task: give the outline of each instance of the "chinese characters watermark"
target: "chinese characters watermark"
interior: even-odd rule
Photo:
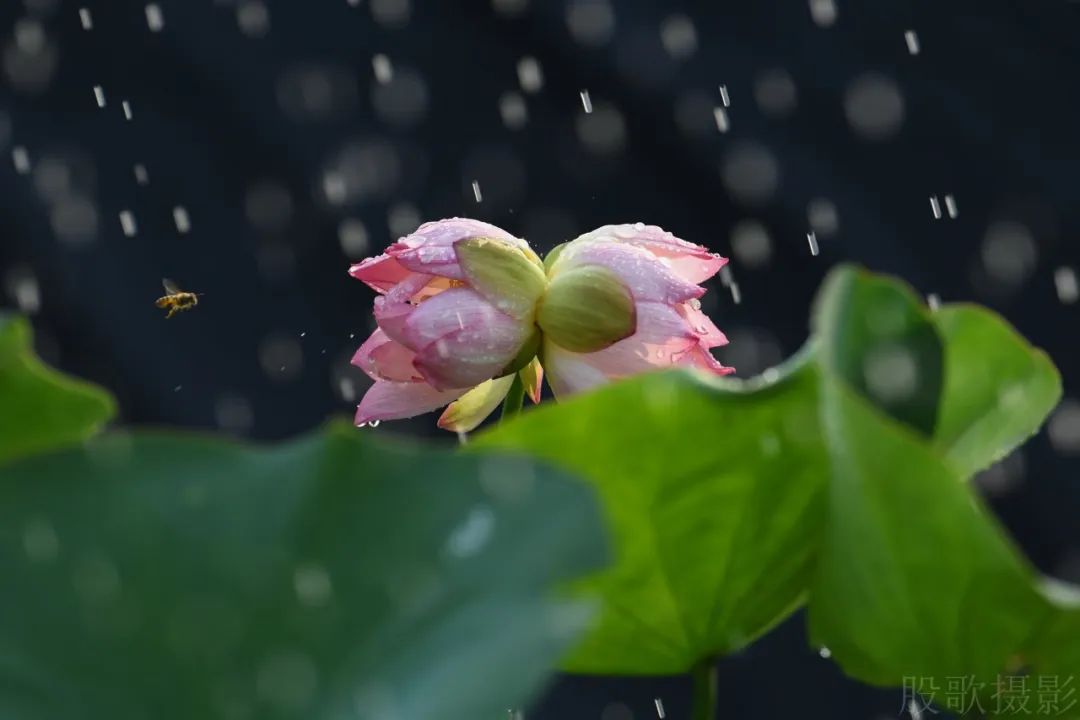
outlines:
[[[904,676],[901,714],[907,712],[914,718],[925,718],[927,714],[936,714],[941,710],[960,715],[975,713],[982,715],[989,713],[995,716],[1036,716],[1053,717],[1062,716],[1077,706],[1078,698],[1076,676],[1048,675],[1018,676],[1002,675],[989,683],[977,680],[975,676],[947,676],[943,678],[910,676]]]

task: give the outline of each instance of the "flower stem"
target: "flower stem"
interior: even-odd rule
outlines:
[[[515,373],[511,386],[504,400],[501,411],[500,423],[505,421],[510,418],[519,413],[522,408],[523,404],[525,390],[519,373]]]
[[[692,701],[692,720],[715,720],[717,707],[717,672],[714,658],[710,657],[698,662],[692,669],[693,690]]]

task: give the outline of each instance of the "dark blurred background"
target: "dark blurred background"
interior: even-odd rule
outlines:
[[[720,356],[746,377],[781,360],[805,340],[810,299],[828,267],[849,260],[902,276],[928,297],[989,304],[1050,353],[1065,376],[1067,398],[1039,437],[978,479],[996,511],[1040,570],[1080,582],[1080,457],[1078,232],[1080,5],[1064,0],[930,2],[579,0],[5,0],[0,9],[0,265],[3,303],[33,317],[39,353],[51,363],[108,387],[120,399],[122,422],[220,430],[261,441],[290,437],[353,408],[369,382],[347,362],[370,328],[371,291],[346,276],[347,267],[428,220],[457,215],[486,219],[530,240],[539,252],[603,223],[652,222],[732,258],[730,282],[712,285],[705,306],[733,341]],[[801,616],[720,667],[723,718],[894,718],[900,711],[900,691],[875,691],[850,682],[805,642]],[[659,697],[669,718],[685,717],[689,684],[682,679],[561,678],[526,718],[656,718]],[[204,296],[198,309],[166,322],[153,304],[164,276]],[[434,415],[363,432],[434,434]]]

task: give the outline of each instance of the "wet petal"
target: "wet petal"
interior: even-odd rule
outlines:
[[[595,368],[585,361],[586,355],[567,351],[552,343],[545,341],[544,348],[544,365],[548,382],[556,398],[565,398],[607,383],[609,379],[603,372]]]
[[[642,247],[601,240],[584,240],[580,238],[565,247],[551,268],[551,278],[557,278],[559,274],[584,265],[599,265],[613,272],[630,290],[635,300],[676,304],[695,299],[704,294],[704,289],[678,275],[659,258]]]
[[[357,425],[377,420],[391,420],[411,417],[438,409],[461,396],[467,389],[438,390],[425,383],[401,383],[378,381],[367,391],[358,407],[355,419]]]
[[[700,303],[691,301],[681,305],[678,309],[693,332],[699,336],[701,344],[707,348],[722,346],[728,343],[727,337],[700,308]]]
[[[489,379],[470,390],[448,406],[438,421],[439,427],[456,432],[470,432],[482,423],[503,400],[513,382],[513,375],[495,379]]]
[[[466,277],[460,266],[453,246],[455,242],[469,238],[486,237],[505,241],[520,248],[527,249],[529,244],[494,225],[480,221],[463,218],[450,218],[422,224],[415,232],[402,238],[387,249],[387,253],[408,270],[464,281]]]
[[[365,259],[359,263],[352,265],[349,270],[350,275],[364,282],[378,292],[385,293],[414,273],[401,265],[397,260],[387,254],[383,254],[378,256]]]
[[[663,259],[672,270],[683,279],[692,283],[698,284],[713,276],[727,263],[727,259],[711,252],[705,247],[683,240],[657,226],[638,224],[607,225],[596,229],[582,237],[610,238],[618,242],[643,248]]]
[[[372,334],[360,347],[352,359],[352,364],[361,369],[373,379],[397,382],[422,382],[423,378],[413,366],[415,353],[392,339],[381,329],[376,329]]]
[[[680,358],[678,363],[680,366],[693,367],[721,376],[733,374],[736,368],[725,366],[716,359],[707,348],[700,346],[696,346]]]

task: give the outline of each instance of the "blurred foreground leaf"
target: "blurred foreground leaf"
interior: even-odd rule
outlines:
[[[350,427],[337,427],[276,449],[254,449],[212,440],[164,435],[109,435],[76,450],[22,460],[0,469],[0,568],[6,584],[0,596],[0,716],[28,719],[229,718],[498,718],[528,699],[590,617],[589,605],[548,599],[548,587],[600,566],[604,545],[594,501],[581,483],[527,460],[505,456],[463,457],[412,446],[388,447]]]
[[[816,332],[803,352],[789,363],[752,381],[705,381],[683,373],[658,373],[621,382],[556,407],[542,408],[476,438],[473,448],[520,449],[582,474],[598,489],[617,543],[615,568],[578,585],[606,598],[600,621],[565,665],[572,671],[600,673],[671,673],[737,649],[776,624],[809,599],[812,640],[827,645],[846,672],[866,682],[898,686],[908,677],[946,678],[973,675],[983,680],[1026,667],[1073,667],[1080,636],[1076,615],[1046,599],[1033,572],[965,481],[974,472],[1004,455],[1037,429],[1060,395],[1060,380],[1051,363],[990,312],[962,306],[931,313],[899,282],[847,268],[834,271],[817,302]]]
[[[53,449],[83,440],[99,430],[115,413],[115,403],[108,394],[95,387],[60,374],[43,364],[32,352],[30,326],[26,319],[0,313],[0,463],[25,455]]]

